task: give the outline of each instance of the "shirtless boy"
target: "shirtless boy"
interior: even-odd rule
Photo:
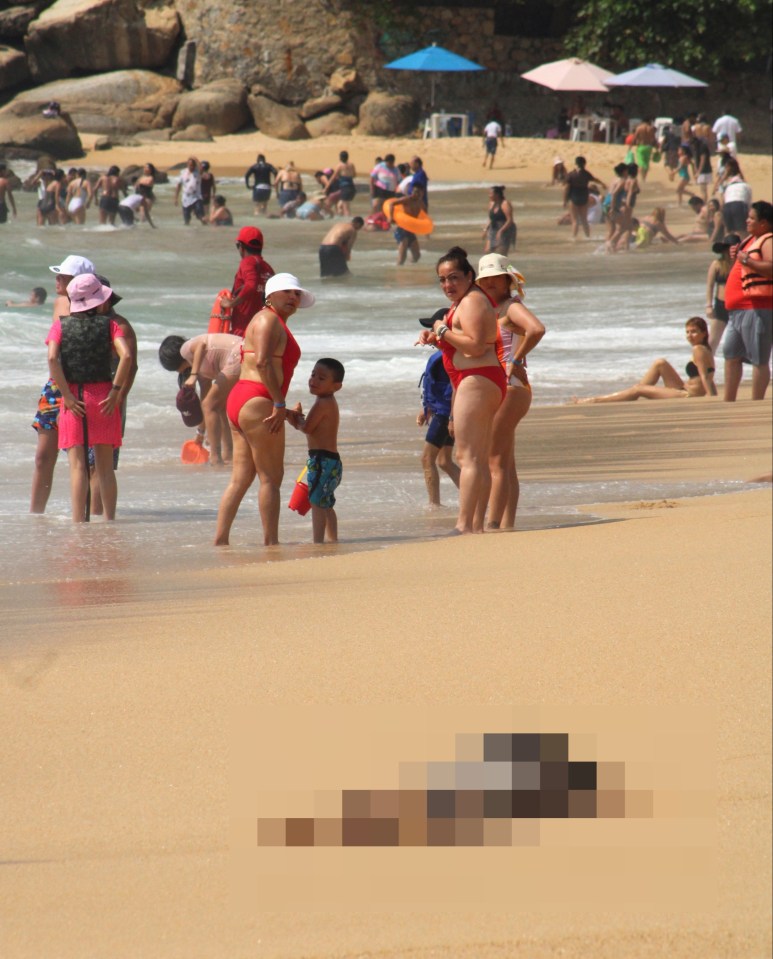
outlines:
[[[309,379],[309,391],[316,399],[308,413],[304,416],[300,402],[288,415],[288,419],[294,427],[307,435],[308,446],[307,477],[312,514],[313,543],[338,542],[337,516],[334,509],[335,499],[334,492],[340,483],[342,474],[342,465],[337,449],[337,441],[339,422],[339,408],[334,394],[341,389],[345,371],[343,365],[337,360],[330,358],[322,358],[315,364]]]

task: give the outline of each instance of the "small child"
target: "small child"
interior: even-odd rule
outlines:
[[[313,542],[318,544],[326,541],[334,543],[338,541],[337,517],[334,509],[335,499],[334,492],[340,483],[342,475],[342,464],[337,449],[337,442],[339,422],[339,408],[334,394],[341,389],[345,371],[343,366],[338,360],[331,358],[322,358],[315,364],[309,379],[309,391],[316,399],[307,415],[303,414],[300,402],[288,415],[288,419],[295,428],[306,434],[308,443],[307,478],[312,515]]]
[[[422,463],[430,507],[441,507],[439,468],[444,471],[458,489],[460,471],[453,459],[454,440],[449,431],[452,396],[452,387],[442,362],[442,353],[435,351],[429,358],[420,382],[422,390],[422,411],[416,418],[417,426],[428,425],[422,456]],[[441,318],[445,317],[445,309],[439,311]]]

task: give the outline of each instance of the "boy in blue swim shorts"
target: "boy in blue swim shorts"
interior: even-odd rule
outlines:
[[[304,416],[300,402],[286,417],[295,428],[305,433],[308,441],[307,479],[312,515],[313,543],[338,542],[337,516],[334,509],[335,491],[340,483],[342,475],[342,464],[337,448],[339,421],[339,410],[335,394],[342,386],[345,371],[343,365],[337,360],[330,358],[322,358],[315,364],[309,379],[309,391],[316,399],[308,413]]]

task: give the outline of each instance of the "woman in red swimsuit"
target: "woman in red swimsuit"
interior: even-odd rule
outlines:
[[[491,483],[489,456],[494,416],[506,393],[505,371],[497,355],[497,318],[492,300],[475,284],[475,273],[464,250],[455,246],[437,262],[438,281],[452,305],[443,321],[436,322],[431,330],[422,331],[419,342],[439,345],[444,355],[443,361],[454,388],[452,413],[456,453],[460,466],[459,512],[455,529],[459,533],[482,532]]]
[[[520,420],[529,412],[532,396],[526,368],[526,355],[540,342],[545,332],[544,324],[522,303],[525,280],[506,257],[495,252],[481,257],[478,267],[478,284],[495,301],[501,337],[500,355],[508,377],[507,395],[496,414],[493,427],[490,462],[492,486],[488,509],[487,529],[514,529],[520,489],[515,460],[515,432]]]
[[[258,500],[265,545],[275,545],[278,541],[280,491],[284,470],[286,397],[292,376],[301,354],[297,342],[285,323],[298,309],[312,306],[316,298],[302,287],[297,278],[289,273],[279,273],[268,279],[265,288],[265,305],[251,320],[246,330],[242,350],[240,378],[229,395],[226,408],[233,439],[233,463],[231,480],[222,497],[219,509],[215,545],[228,545],[230,530],[242,499],[257,475],[260,483]]]

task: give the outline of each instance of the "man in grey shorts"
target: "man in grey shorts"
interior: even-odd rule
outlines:
[[[731,274],[739,270],[743,297],[734,310],[728,302],[729,319],[723,342],[725,365],[724,400],[735,401],[743,373],[743,362],[752,364],[752,400],[764,399],[771,375],[770,366],[771,349],[773,338],[773,206],[764,200],[753,203],[747,219],[748,235],[741,245]]]

